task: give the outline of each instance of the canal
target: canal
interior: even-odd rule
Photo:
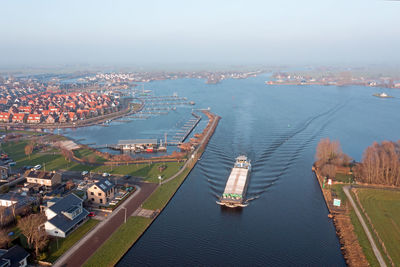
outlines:
[[[147,231],[119,262],[117,266],[161,265],[165,266],[200,265],[312,265],[316,266],[329,265],[341,266],[345,264],[332,221],[327,217],[328,213],[317,183],[311,171],[316,145],[321,138],[329,137],[340,142],[344,151],[356,160],[360,160],[364,149],[374,141],[397,140],[400,126],[394,123],[400,119],[399,99],[380,99],[371,96],[377,89],[353,86],[346,87],[310,86],[268,86],[263,83],[269,76],[263,75],[243,80],[227,80],[215,85],[206,85],[203,80],[185,79],[152,82],[144,86],[156,95],[171,95],[175,92],[196,102],[196,108],[210,108],[215,113],[223,117],[203,156],[169,204]],[[151,118],[147,120],[116,124],[109,127],[96,126],[73,130],[64,130],[65,134],[76,139],[85,138],[89,143],[116,142],[120,139],[147,138],[161,137],[180,121],[190,117],[191,107],[181,107],[167,115]],[[253,168],[248,189],[249,206],[240,210],[223,209],[214,202],[223,190],[236,156],[245,153],[252,161]],[[400,91],[386,90],[391,96],[400,97]]]

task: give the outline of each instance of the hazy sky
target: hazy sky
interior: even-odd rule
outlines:
[[[395,63],[400,62],[400,1],[368,0],[307,0],[261,1],[210,0],[194,1],[114,0],[79,1],[73,0],[2,0],[1,4],[0,27],[0,65],[78,63],[101,64],[142,64],[196,62],[205,63],[261,63],[265,64],[292,63]]]

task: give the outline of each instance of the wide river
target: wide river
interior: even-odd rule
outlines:
[[[340,142],[344,151],[356,160],[360,160],[364,149],[375,141],[397,140],[400,129],[400,98],[384,99],[373,97],[372,93],[381,92],[378,88],[319,86],[268,86],[263,83],[268,79],[268,74],[243,80],[227,80],[215,85],[206,85],[203,80],[185,79],[153,82],[145,85],[145,89],[152,89],[155,95],[170,95],[175,92],[196,102],[196,108],[206,108],[223,117],[203,156],[166,208],[138,241],[119,262],[118,266],[135,266],[150,265],[157,266],[210,265],[241,265],[286,266],[290,265],[337,266],[345,265],[338,240],[317,182],[311,170],[317,143],[322,138],[329,137]],[[190,118],[190,108],[182,107],[168,114],[141,121],[126,123],[116,123],[110,127],[91,127],[74,130],[66,130],[66,134],[77,139],[85,138],[87,143],[115,143],[120,139],[163,137],[164,132],[169,132],[181,122]],[[243,153],[248,155],[253,165],[248,192],[249,206],[241,210],[223,209],[214,202],[223,190],[236,156]],[[400,97],[400,91],[386,89],[388,94]]]

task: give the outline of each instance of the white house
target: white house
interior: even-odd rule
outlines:
[[[45,209],[45,214],[47,218],[47,222],[45,224],[45,229],[48,234],[52,236],[62,237],[64,238],[78,226],[82,222],[86,219],[89,212],[82,207],[83,200],[74,194],[70,194],[63,198],[55,198],[47,202],[47,206]]]

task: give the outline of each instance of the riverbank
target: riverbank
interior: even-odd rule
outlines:
[[[346,202],[346,198],[342,189],[336,190],[335,186],[330,186],[326,184],[323,177],[319,174],[319,170],[313,166],[312,170],[315,174],[327,207],[330,213],[328,216],[331,218],[336,229],[336,235],[338,236],[341,246],[342,253],[346,261],[349,266],[367,266],[369,265],[362,248],[359,243],[350,215],[350,208]],[[334,198],[338,198],[342,200],[341,206],[339,207],[333,205]],[[335,195],[332,194],[334,190]]]
[[[191,171],[204,151],[219,122],[220,118],[219,116],[212,114],[202,139],[198,146],[180,171],[170,178],[159,184],[157,188],[144,202],[142,206],[145,209],[156,210],[158,215],[146,223],[136,224],[133,222],[139,220],[140,216],[134,216],[129,219],[128,224],[124,224],[116,230],[108,240],[85,262],[84,266],[114,266],[135,243],[155,220],[160,213],[166,206],[175,194]],[[118,250],[112,249],[118,246]]]

